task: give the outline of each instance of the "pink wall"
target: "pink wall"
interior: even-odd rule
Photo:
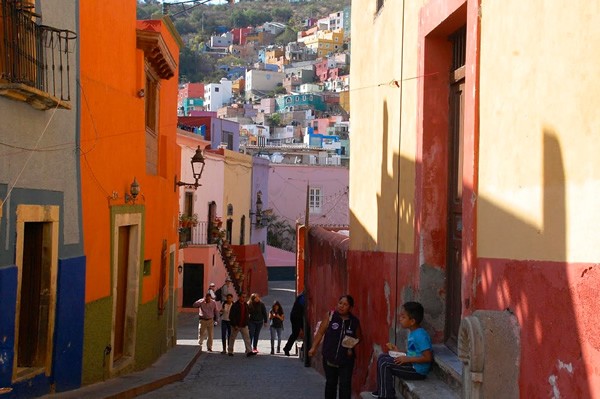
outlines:
[[[349,173],[348,169],[344,167],[295,165],[271,164],[269,171],[269,203],[267,208],[272,209],[273,213],[294,226],[297,220],[304,224],[305,215],[307,184],[309,183],[311,187],[320,187],[322,194],[322,213],[310,215],[310,225],[349,225],[348,195]]]

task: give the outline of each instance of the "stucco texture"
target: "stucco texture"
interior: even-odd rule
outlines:
[[[416,117],[418,85],[418,14],[420,2],[406,2],[405,17],[402,22],[402,1],[388,1],[384,3],[385,12],[377,15],[375,8],[376,2],[359,1],[352,4],[352,62],[351,66],[352,86],[350,93],[352,132],[362,132],[352,136],[352,146],[360,155],[352,158],[350,165],[350,202],[352,231],[350,248],[354,250],[374,250],[395,252],[397,243],[402,253],[412,253],[413,249],[415,223],[414,200],[416,148]],[[405,46],[404,52],[398,51],[403,41]]]
[[[600,6],[594,2],[574,3],[562,0],[549,3],[540,1],[483,2],[481,30],[480,145],[478,227],[478,252],[480,256],[579,262],[593,261],[600,258],[600,245],[590,245],[589,238],[595,236],[595,228],[600,222],[600,208],[596,205],[600,189],[600,171],[597,150],[600,146],[600,136],[594,134],[600,126],[600,114],[596,111],[600,99],[600,79],[597,73],[600,55],[596,50],[600,45],[600,25],[596,17]]]

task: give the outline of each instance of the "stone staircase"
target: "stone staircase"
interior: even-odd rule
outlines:
[[[229,276],[238,295],[242,293],[243,287],[244,275],[243,268],[236,259],[236,256],[230,244],[227,240],[223,240],[219,242],[218,241],[217,246],[222,259]]]
[[[462,365],[456,354],[452,352],[444,345],[433,345],[434,359],[434,364],[431,372],[425,380],[415,381],[405,381],[395,377],[396,398],[413,399],[460,399],[462,387]],[[360,396],[363,399],[373,399],[370,392],[362,392]]]

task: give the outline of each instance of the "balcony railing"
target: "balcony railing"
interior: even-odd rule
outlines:
[[[196,226],[184,228],[180,228],[180,243],[186,246],[193,245],[204,245],[208,244],[208,233],[209,223],[205,221],[200,221]]]
[[[65,29],[59,29],[35,23],[40,16],[31,11],[31,6],[22,0],[0,0],[1,8],[2,26],[0,46],[0,94],[16,100],[28,102],[34,107],[40,109],[48,109],[57,106],[63,108],[70,109],[70,64],[75,45],[76,33]]]

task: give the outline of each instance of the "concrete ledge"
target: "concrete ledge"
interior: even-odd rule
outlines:
[[[460,391],[462,388],[462,363],[456,354],[451,351],[444,344],[433,345],[434,359],[434,363],[432,371],[436,376],[450,386],[456,391]]]
[[[397,398],[412,399],[460,399],[462,367],[462,364],[456,355],[452,352],[444,345],[433,345],[434,359],[433,369],[425,380],[413,381],[405,381],[399,378],[395,378],[395,389]],[[372,398],[371,392],[362,392],[360,396],[363,399]]]
[[[47,395],[43,398],[62,399],[72,399],[85,397],[87,399],[129,399],[154,390],[171,383],[183,380],[189,372],[201,353],[198,346],[178,345],[165,353],[151,366],[144,370],[66,392]]]
[[[430,374],[425,380],[413,381],[406,381],[396,378],[396,383],[395,388],[397,393],[397,397],[408,399],[460,399],[460,395],[456,392],[448,385],[437,377],[435,374]]]

